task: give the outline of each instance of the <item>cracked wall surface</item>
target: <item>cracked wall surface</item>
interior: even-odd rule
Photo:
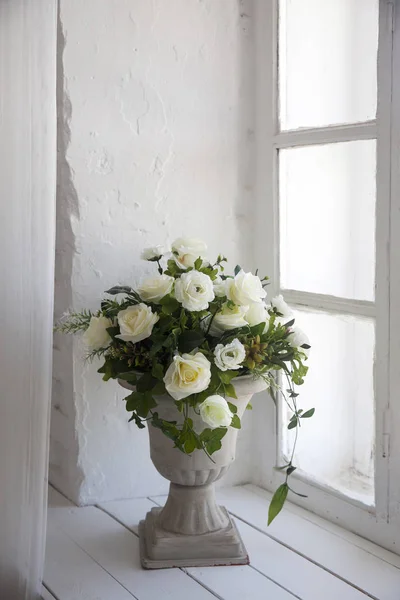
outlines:
[[[60,0],[58,87],[59,120],[56,283],[56,318],[69,309],[96,308],[103,290],[117,283],[134,285],[154,268],[138,258],[143,247],[168,242],[183,234],[202,237],[209,243],[210,257],[222,252],[247,269],[255,268],[252,249],[253,213],[253,50],[251,0],[117,0]],[[104,500],[166,492],[167,484],[150,463],[147,434],[128,424],[122,400],[125,394],[114,382],[103,383],[96,371],[99,363],[84,364],[81,341],[55,336],[50,478],[55,486],[81,505]],[[240,438],[239,459],[223,483],[249,481],[251,445],[251,417],[249,413]]]

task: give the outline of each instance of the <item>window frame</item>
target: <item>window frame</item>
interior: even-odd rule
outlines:
[[[256,255],[261,258],[261,268],[271,276],[270,297],[280,292],[279,273],[279,219],[278,150],[282,148],[368,139],[377,139],[376,258],[376,287],[375,302],[350,300],[294,290],[282,290],[286,300],[297,307],[376,318],[376,356],[374,375],[376,417],[375,508],[369,508],[364,504],[316,482],[304,481],[303,475],[295,473],[296,489],[310,497],[305,500],[292,496],[293,502],[329,518],[334,514],[336,522],[393,550],[400,547],[400,533],[394,531],[393,524],[400,525],[400,506],[396,498],[400,498],[400,438],[392,424],[400,424],[400,406],[396,406],[396,393],[400,386],[400,345],[394,332],[400,332],[400,315],[396,308],[400,303],[400,283],[395,274],[400,272],[400,245],[398,252],[391,240],[400,239],[400,163],[398,157],[400,146],[400,0],[379,0],[378,92],[376,120],[353,124],[279,132],[278,105],[278,0],[255,0],[256,132],[255,171],[256,221],[255,225]],[[275,457],[269,444],[264,453],[262,484],[271,489],[282,482],[282,475],[274,469],[279,452],[280,410],[277,410]]]

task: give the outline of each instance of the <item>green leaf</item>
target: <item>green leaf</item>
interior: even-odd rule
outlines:
[[[230,383],[232,379],[239,375],[239,371],[229,370],[225,371],[218,371],[218,375],[221,382],[225,384],[229,384]]]
[[[161,381],[163,381],[164,375],[164,370],[162,365],[158,363],[154,363],[152,369],[152,376],[157,379]]]
[[[241,429],[241,423],[240,419],[237,414],[235,414],[232,419],[231,423],[231,427],[238,429]]]
[[[269,507],[268,516],[268,525],[270,525],[274,519],[280,512],[282,509],[288,494],[289,488],[286,482],[280,486],[278,488],[275,492],[273,496]]]
[[[294,419],[290,421],[287,428],[290,430],[296,428],[298,423],[298,419],[295,417]]]
[[[253,408],[251,403],[249,402],[246,407],[246,410],[252,410]]]
[[[177,300],[170,295],[168,295],[161,299],[160,303],[162,307],[162,312],[167,315],[171,315],[172,314],[180,308],[180,305]]]
[[[184,330],[188,320],[186,313],[184,309],[181,309],[180,317],[180,321],[179,323],[182,330],[182,331]]]
[[[313,416],[315,412],[315,408],[311,408],[313,409],[310,409],[301,415],[301,418],[309,418]]]
[[[236,414],[237,412],[237,406],[235,404],[228,402],[229,409],[230,409],[233,414]]]
[[[264,331],[266,325],[265,321],[260,323],[250,328],[251,333],[253,336],[262,335]]]
[[[292,474],[296,469],[296,467],[295,467],[291,465],[292,466],[289,466],[286,472],[288,476]]]
[[[157,405],[156,401],[155,401],[150,392],[147,392],[143,394],[141,399],[138,404],[136,411],[139,416],[143,418],[146,418],[148,414],[151,409],[156,407]]]
[[[118,374],[118,378],[128,382],[132,384],[136,384],[138,379],[138,377],[137,373],[129,372],[125,372],[127,373],[122,373]]]
[[[115,360],[107,359],[102,366],[96,371],[103,374],[103,381],[107,381],[111,378],[115,379],[118,375],[118,368],[121,367],[125,370],[126,368],[122,363],[121,365],[119,360]]]
[[[137,391],[140,392],[145,392],[151,390],[154,386],[156,382],[154,378],[151,373],[144,373],[137,383]]]
[[[195,270],[199,270],[201,268],[203,261],[201,257],[199,257],[195,260],[194,264],[194,268]]]
[[[166,390],[165,385],[163,381],[157,381],[157,382],[151,391],[153,395],[159,396],[165,394]]]
[[[114,286],[104,292],[111,295],[114,295],[122,293],[128,293],[132,292],[132,288],[129,286]]]
[[[203,442],[206,448],[207,452],[211,455],[215,452],[221,449],[222,445],[221,440],[225,436],[227,432],[227,428],[222,427],[214,429],[204,429],[200,436],[200,441]]]
[[[284,323],[284,327],[286,328],[290,328],[289,327],[293,326],[293,325],[295,321],[295,319],[292,319],[288,321],[289,322]]]
[[[192,330],[187,330],[180,334],[178,341],[178,348],[181,353],[188,353],[200,346],[204,341],[205,337],[203,332]]]
[[[226,395],[226,396],[231,397],[237,399],[237,397],[235,389],[233,385],[234,384],[224,384],[224,391]]]
[[[142,422],[140,418],[135,414],[137,413],[133,413],[131,417],[128,422],[135,420],[135,422],[138,428],[141,429],[145,428],[145,426]]]
[[[107,333],[111,336],[110,337],[114,339],[116,335],[120,334],[120,328],[118,327],[110,327],[106,329]]]
[[[133,392],[128,396],[123,399],[126,401],[126,408],[127,412],[136,411],[137,407],[142,400],[143,396],[143,394],[137,391]]]
[[[240,266],[238,265],[236,265],[234,271],[235,276],[242,270]]]

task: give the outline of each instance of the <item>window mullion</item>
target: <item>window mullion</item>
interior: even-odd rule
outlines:
[[[318,310],[328,312],[333,312],[341,314],[347,314],[372,318],[376,317],[376,310],[374,302],[342,298],[329,295],[321,294],[286,289],[282,291],[286,301],[291,305],[294,305],[300,308],[305,308],[313,310]]]
[[[371,139],[377,138],[377,122],[374,120],[368,122],[346,125],[286,131],[279,132],[273,138],[273,145],[277,149],[308,145],[324,144]]]

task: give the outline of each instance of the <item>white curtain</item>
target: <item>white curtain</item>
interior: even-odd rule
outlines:
[[[0,0],[0,599],[14,600],[39,598],[44,552],[46,514],[52,339],[54,239],[55,225],[56,121],[55,95],[56,83],[56,0]]]

